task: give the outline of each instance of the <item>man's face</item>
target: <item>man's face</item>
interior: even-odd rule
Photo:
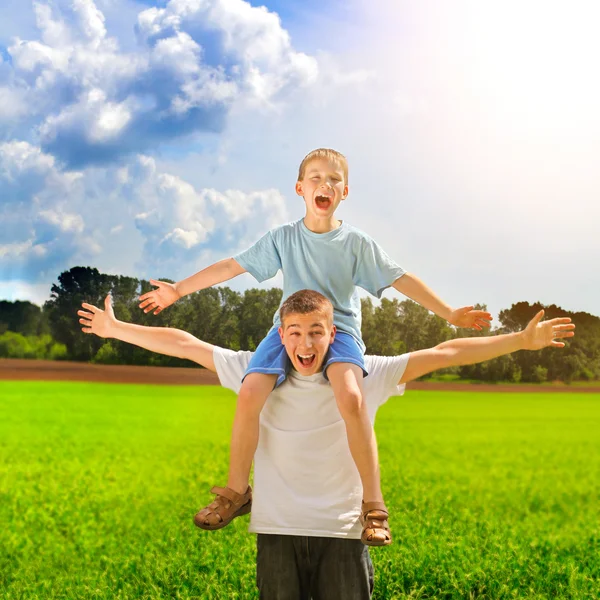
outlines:
[[[335,161],[322,158],[310,161],[306,167],[304,174],[304,178],[296,183],[296,191],[298,195],[303,196],[306,204],[307,214],[320,219],[332,217],[339,204],[348,195],[348,187],[345,181],[343,168]]]
[[[329,347],[335,336],[336,328],[327,317],[319,313],[298,314],[293,313],[286,316],[279,330],[281,339],[294,368],[302,375],[307,376],[320,372]]]

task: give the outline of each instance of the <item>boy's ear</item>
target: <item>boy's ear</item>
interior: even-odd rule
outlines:
[[[333,325],[331,330],[330,339],[330,344],[333,343],[337,329],[335,325]]]
[[[295,185],[295,190],[298,196],[303,196],[304,192],[303,193],[302,183],[301,181],[297,181]]]
[[[282,345],[284,344],[283,335],[283,328],[281,326],[278,328],[278,332],[281,339]]]
[[[349,188],[347,184],[346,184],[344,188],[344,190],[342,196],[342,200],[345,200],[348,195],[349,191]]]

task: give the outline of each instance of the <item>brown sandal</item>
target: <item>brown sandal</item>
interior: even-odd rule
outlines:
[[[197,513],[194,518],[194,524],[200,528],[206,530],[216,530],[224,527],[237,517],[247,514],[251,511],[252,499],[252,491],[250,485],[244,494],[240,494],[227,487],[224,488],[215,486],[211,489],[211,493],[217,494],[215,500],[209,505]]]
[[[363,526],[361,537],[362,543],[368,546],[386,546],[392,543],[391,533],[387,520],[389,516],[386,506],[383,502],[363,502],[361,510],[360,521]]]

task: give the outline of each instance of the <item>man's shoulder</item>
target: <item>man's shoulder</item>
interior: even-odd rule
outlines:
[[[405,353],[401,355],[389,356],[365,355],[365,363],[366,369],[369,374],[368,379],[372,382],[376,379],[385,380],[391,378],[392,380],[397,377],[396,381],[398,381],[404,372],[411,353]]]
[[[366,369],[369,374],[364,381],[364,385],[367,396],[369,400],[379,406],[387,401],[389,397],[403,395],[405,390],[405,384],[400,383],[408,362],[410,354],[406,354],[395,356],[379,356],[369,355],[365,356],[365,363]]]
[[[236,351],[215,346],[213,350],[213,358],[216,372],[218,376],[222,386],[233,390],[237,392],[241,386],[241,380],[254,353],[249,351]]]
[[[374,366],[384,366],[394,364],[398,364],[407,361],[409,356],[410,356],[410,352],[408,352],[403,354],[390,356],[375,355],[369,354],[365,355],[365,360],[366,364],[370,364]]]
[[[214,355],[219,358],[226,361],[234,361],[242,363],[250,360],[250,359],[254,353],[251,351],[238,350],[234,350],[217,346],[213,346],[213,351]]]

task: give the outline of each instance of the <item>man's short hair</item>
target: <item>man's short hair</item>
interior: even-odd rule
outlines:
[[[305,156],[301,163],[299,168],[298,181],[303,180],[307,166],[312,161],[318,159],[327,159],[335,162],[342,168],[344,176],[344,180],[347,185],[348,181],[348,163],[346,157],[336,150],[325,148],[320,148],[315,150],[314,150]]]
[[[280,319],[282,324],[287,316],[293,314],[307,314],[316,312],[327,318],[329,323],[333,324],[333,306],[329,299],[320,293],[313,290],[303,289],[292,294],[284,301],[279,310]]]

